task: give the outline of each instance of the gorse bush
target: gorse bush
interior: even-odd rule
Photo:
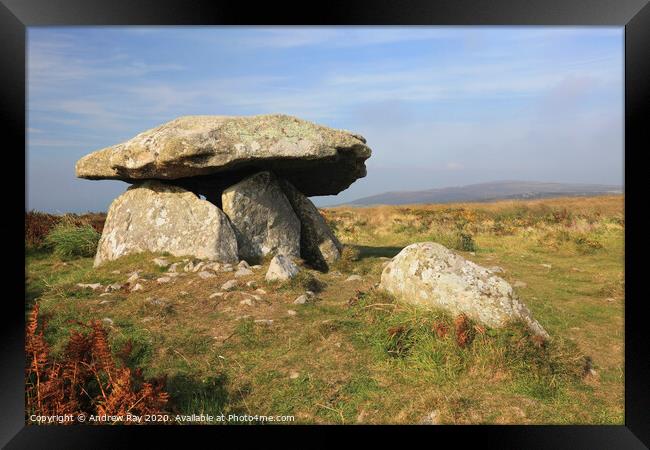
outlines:
[[[44,245],[52,250],[55,255],[64,260],[68,260],[80,257],[90,257],[94,255],[101,235],[90,225],[84,225],[78,226],[65,219],[58,223],[47,236],[44,241]]]

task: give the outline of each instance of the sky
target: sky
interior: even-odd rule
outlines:
[[[84,154],[118,143],[179,116],[205,114],[226,115],[289,114],[327,126],[350,130],[363,135],[374,154],[366,163],[368,174],[336,196],[311,197],[317,205],[337,204],[386,191],[427,189],[503,180],[623,184],[624,66],[624,29],[620,27],[119,27],[29,27],[27,35],[27,208],[54,213],[104,211],[129,185],[115,180],[90,181],[75,178],[74,164]]]

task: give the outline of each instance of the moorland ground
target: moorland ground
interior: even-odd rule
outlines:
[[[165,284],[155,282],[165,270],[152,263],[153,253],[129,256],[94,269],[91,258],[62,258],[39,244],[26,245],[26,313],[37,302],[47,323],[45,336],[55,356],[62,352],[71,330],[81,329],[80,321],[103,320],[113,349],[131,341],[130,365],[143,368],[146,376],[166,375],[170,412],[189,414],[293,415],[298,423],[525,423],[577,423],[622,424],[624,420],[624,216],[622,195],[464,204],[326,208],[322,212],[346,247],[343,258],[326,274],[307,269],[289,283],[271,284],[264,281],[268,260],[250,276],[241,278],[237,290],[211,297],[233,274],[228,272],[206,279],[185,271]],[[473,340],[463,348],[454,337],[454,318],[439,311],[417,309],[399,303],[376,288],[384,264],[409,243],[437,241],[480,265],[504,269],[499,275],[508,281],[554,339],[541,347],[516,323],[502,330],[473,327]],[[138,269],[144,290],[140,291],[116,290],[107,294],[77,287],[77,283],[122,283]],[[292,302],[308,289],[316,292],[316,301],[298,306]],[[184,260],[166,255],[170,262]],[[355,273],[360,279],[345,281]]]

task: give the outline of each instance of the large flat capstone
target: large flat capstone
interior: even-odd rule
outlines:
[[[174,184],[185,187],[209,197],[248,176],[260,171],[270,170],[279,177],[287,180],[306,196],[333,195],[345,189],[357,179],[366,175],[365,160],[372,154],[363,137],[347,131],[334,129],[286,115],[275,114],[243,117],[221,116],[191,116],[181,117],[140,134],[125,142],[96,151],[81,158],[76,165],[76,176],[89,179],[117,179],[132,183],[147,179],[175,180]]]

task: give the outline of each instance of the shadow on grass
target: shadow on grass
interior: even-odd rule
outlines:
[[[204,380],[199,380],[193,377],[185,375],[177,375],[167,379],[167,391],[170,395],[170,406],[172,411],[177,414],[190,415],[194,414],[198,415],[202,414],[214,416],[234,414],[244,414],[245,410],[239,406],[244,401],[245,393],[240,390],[233,396],[229,391],[228,387],[229,383],[227,375],[219,374]]]
[[[373,257],[387,257],[391,258],[397,255],[404,247],[386,246],[383,247],[379,246],[370,246],[354,245],[353,247],[359,251],[359,255],[358,258],[361,259]]]

